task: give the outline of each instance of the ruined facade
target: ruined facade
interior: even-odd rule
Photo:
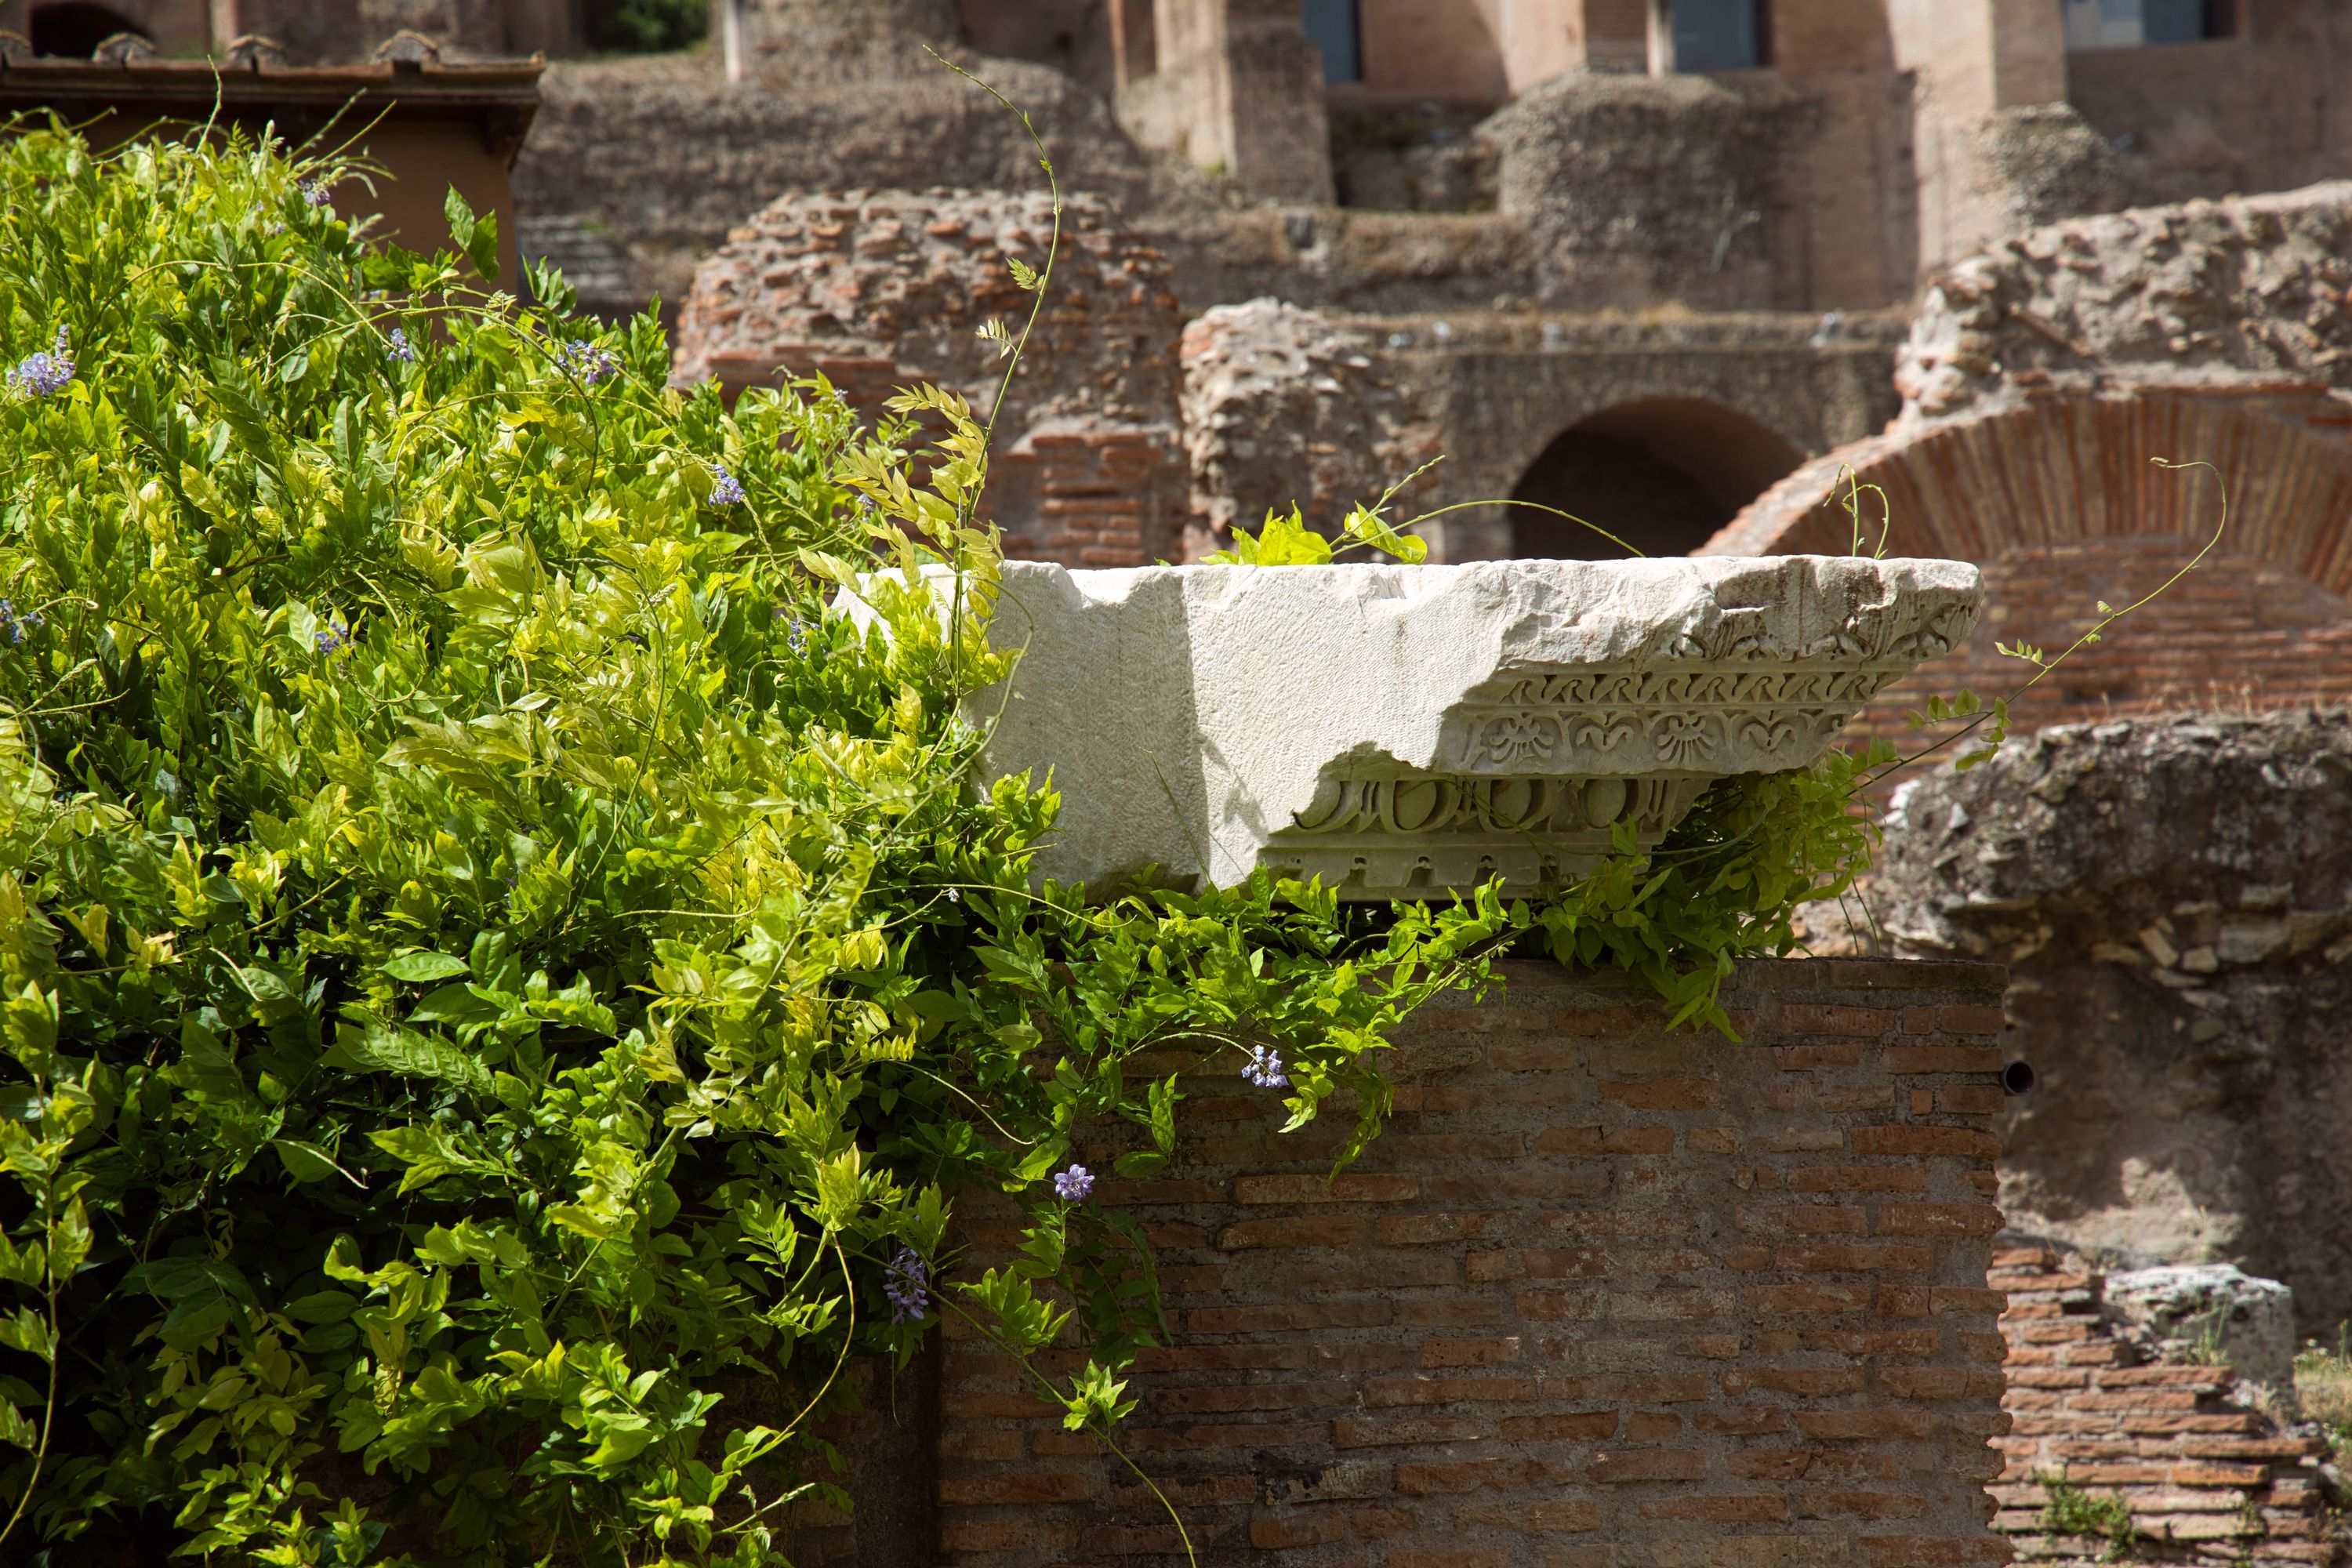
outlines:
[[[1033,107],[1064,179],[1114,202],[1130,230],[1161,252],[1187,315],[1258,299],[1317,311],[1379,362],[1371,375],[1423,395],[1381,449],[1419,450],[1429,427],[1449,460],[1416,489],[1422,510],[1510,497],[1579,514],[1647,549],[1687,550],[1804,461],[1870,435],[1897,411],[1887,364],[1916,280],[1992,239],[2051,219],[2222,183],[2221,165],[2183,151],[2203,135],[2230,144],[2229,183],[2274,184],[2326,167],[2326,127],[2199,91],[2185,68],[2164,124],[2109,97],[2110,132],[2069,99],[2075,80],[2112,86],[2136,69],[2200,60],[2219,85],[2247,72],[2323,97],[2334,78],[2339,5],[2203,9],[2191,38],[2176,19],[2107,27],[2038,1],[1772,6],[1727,55],[1706,32],[1739,5],[1688,6],[1664,27],[1645,5],[1561,0],[1356,5],[1346,37],[1333,34],[1335,8],[1255,0],[833,7],[820,28],[781,0],[746,6],[758,75],[730,88],[664,66],[561,67],[526,188],[614,238],[616,269],[676,299],[688,257],[720,242],[724,223],[778,189],[929,184],[940,159],[959,184],[1021,187],[1030,177],[1025,141],[989,100],[932,67],[886,76],[871,63],[920,42],[1002,49],[1056,68],[969,57]],[[1453,514],[1431,531],[1438,559],[1558,551],[1587,535],[1499,509]],[[1214,472],[1194,476],[1203,510],[1180,521],[1204,547],[1225,517],[1297,503],[1320,516],[1375,494],[1406,470],[1350,477],[1349,495],[1312,487],[1219,500]],[[604,129],[623,103],[676,123],[670,137],[616,146]],[[667,146],[690,147],[697,178],[664,185],[629,173]],[[1267,86],[1265,72],[1299,74],[1298,39],[1320,56],[1325,82]],[[826,79],[791,64],[828,37],[826,60],[867,62]],[[1325,424],[1348,422],[1343,379]]]
[[[2027,673],[1995,645],[2026,639],[2056,652],[2098,623],[2105,605],[2133,605],[2203,555],[2200,563],[2098,645],[2084,647],[2018,704],[2021,725],[2186,710],[2258,710],[2352,702],[2352,439],[2342,300],[2352,277],[2341,257],[2352,210],[2352,185],[2335,184],[2245,200],[2137,210],[2038,229],[1951,268],[1930,288],[1897,366],[1905,413],[1888,430],[1797,469],[1705,548],[1727,554],[1849,549],[1856,530],[1843,502],[1860,500],[1864,540],[1899,553],[1958,554],[1986,566],[1993,632],[1957,667],[1927,671],[1908,697],[1969,685],[1990,695],[2019,686]]]

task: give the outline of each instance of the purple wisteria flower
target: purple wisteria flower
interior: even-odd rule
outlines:
[[[786,635],[788,645],[794,654],[805,653],[807,643],[807,621],[779,605],[772,612],[772,619],[788,621]]]
[[[893,1308],[893,1322],[900,1323],[919,1321],[929,1310],[929,1265],[912,1248],[904,1247],[886,1268],[885,1292]]]
[[[24,359],[7,373],[6,381],[10,393],[24,398],[44,397],[56,394],[75,379],[78,368],[70,351],[68,328],[59,326],[52,350],[37,352]]]
[[[730,506],[742,502],[746,498],[744,489],[727,468],[714,465],[711,469],[714,479],[714,486],[709,498],[709,503],[714,506]]]
[[[348,624],[338,618],[314,634],[314,643],[319,655],[329,657],[345,657],[353,645],[354,640]]]
[[[315,180],[302,182],[299,188],[306,205],[314,208],[325,205],[329,199],[329,194],[323,182]]]
[[[415,363],[418,354],[402,327],[394,326],[387,334],[390,355],[400,363]]]
[[[1279,1054],[1268,1047],[1259,1046],[1251,1047],[1248,1062],[1243,1067],[1242,1075],[1247,1081],[1260,1088],[1287,1088],[1290,1082]]]
[[[9,599],[0,597],[0,636],[5,636],[11,645],[23,643],[29,632],[37,630],[45,623],[45,618],[38,610],[28,610],[19,614]]]
[[[620,367],[618,357],[604,346],[583,341],[568,341],[559,346],[555,353],[555,362],[559,368],[592,386],[617,373]]]
[[[1055,1175],[1053,1183],[1056,1195],[1066,1201],[1082,1201],[1092,1192],[1096,1178],[1085,1165],[1074,1162],[1067,1168]]]

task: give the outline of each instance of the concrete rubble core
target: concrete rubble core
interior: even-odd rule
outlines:
[[[1967,637],[1981,600],[1976,568],[1955,562],[1792,556],[1754,561],[1498,562],[1454,566],[1162,567],[1074,573],[1053,563],[1008,562],[992,637],[1024,652],[1010,689],[982,692],[968,706],[974,722],[993,725],[983,760],[992,778],[1026,771],[1062,795],[1058,832],[1035,862],[1042,877],[1094,882],[1157,867],[1178,881],[1241,882],[1262,865],[1320,877],[1353,899],[1411,897],[1474,887],[1499,871],[1515,890],[1577,872],[1607,854],[1614,823],[1654,844],[1718,777],[1807,766],[1878,688]]]

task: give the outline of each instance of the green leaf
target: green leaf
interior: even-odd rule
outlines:
[[[413,950],[397,956],[382,966],[383,973],[396,980],[413,983],[428,983],[467,973],[469,966],[466,961],[429,950]]]
[[[472,1094],[489,1097],[495,1089],[490,1069],[477,1058],[457,1046],[437,1037],[371,1021],[357,1026],[348,1023],[339,1027],[325,1058],[330,1064],[354,1072],[382,1072],[436,1080]],[[467,1002],[476,1001],[461,987],[445,988],[466,995]],[[495,1013],[485,1005],[475,1004],[485,1014]]]
[[[363,1189],[365,1184],[338,1164],[327,1152],[315,1145],[289,1139],[279,1138],[269,1141],[288,1173],[298,1183],[314,1182],[341,1177]]]
[[[324,1290],[303,1296],[287,1302],[278,1309],[284,1315],[299,1322],[316,1324],[339,1323],[348,1319],[360,1304],[359,1300],[346,1292],[335,1290]]]
[[[478,273],[486,280],[496,281],[501,274],[498,219],[495,212],[485,212],[477,218],[471,235],[463,244],[464,250]]]
[[[452,237],[460,251],[469,253],[475,237],[477,220],[471,207],[455,185],[451,184],[445,197],[444,213]]]

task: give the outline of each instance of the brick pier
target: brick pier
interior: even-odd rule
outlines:
[[[1202,1563],[1292,1568],[1443,1563],[1451,1568],[1736,1568],[2001,1563],[1984,1483],[2001,1470],[2001,1298],[1987,1288],[2002,971],[1975,964],[1802,960],[1743,965],[1729,999],[1745,1041],[1662,1029],[1657,1006],[1625,982],[1514,963],[1502,997],[1424,1013],[1387,1064],[1399,1087],[1391,1129],[1347,1175],[1324,1180],[1345,1120],[1281,1138],[1278,1096],[1226,1075],[1190,1080],[1184,1163],[1163,1181],[1103,1184],[1105,1199],[1136,1205],[1157,1247],[1176,1342],[1139,1366],[1124,1446],[1180,1509]],[[902,1560],[979,1568],[1182,1563],[1175,1532],[1151,1494],[1090,1437],[1068,1433],[984,1343],[950,1332],[939,1411],[936,1548]],[[807,1563],[895,1563],[873,1525],[816,1531],[799,1543]],[[982,1257],[1010,1239],[1003,1218],[966,1205],[967,1238]]]

